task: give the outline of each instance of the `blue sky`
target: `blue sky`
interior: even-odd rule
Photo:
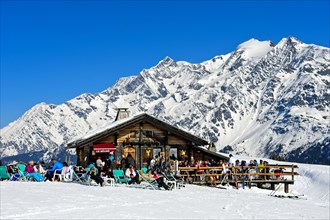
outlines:
[[[292,0],[267,0],[241,1],[192,0],[164,1],[160,0],[128,1],[7,1],[1,0],[1,91],[0,126],[2,127],[15,120],[33,106],[41,102],[52,104],[60,104],[84,93],[95,93],[100,92],[111,86],[121,77],[139,74],[142,69],[152,67],[167,55],[175,59],[196,63],[233,51],[239,44],[252,38],[260,40],[270,40],[277,44],[283,37],[294,36],[306,43],[311,43],[329,47],[329,19],[329,0],[306,0],[302,1]]]

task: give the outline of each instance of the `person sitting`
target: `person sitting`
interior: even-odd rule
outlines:
[[[105,176],[105,174],[107,171],[107,167],[105,163],[106,162],[102,162],[99,166],[100,167],[97,167],[98,174],[101,176]]]
[[[20,176],[21,176],[19,172],[17,167],[13,167],[11,172],[13,172],[9,175],[11,176],[10,180],[12,181],[16,181],[19,180]]]
[[[88,173],[89,174],[91,179],[93,180],[102,187],[105,185],[103,185],[104,181],[103,178],[98,175],[95,167],[92,167]]]
[[[152,173],[151,169],[149,169],[148,168],[147,173],[145,173],[142,171],[141,170],[140,174],[143,178],[144,180],[149,182],[151,183],[155,181],[157,182],[159,188],[163,187],[167,190],[170,190],[170,187],[165,184],[164,181],[163,176],[162,178],[158,177],[153,174]],[[155,178],[156,177],[158,178]]]
[[[73,171],[71,166],[70,166],[65,162],[63,162],[62,174],[61,172],[61,174],[64,181],[72,181],[73,177]]]
[[[39,173],[44,176],[46,173],[46,172],[42,165],[43,162],[38,162],[40,163],[35,164],[34,168],[33,166],[35,172],[38,173]]]
[[[155,169],[152,173],[152,177],[157,181],[158,185],[159,188],[163,187],[165,190],[169,190],[172,188],[166,184],[164,180],[164,177],[158,174],[156,170]]]
[[[55,170],[57,170],[61,172],[63,167],[63,164],[61,162],[57,161],[54,159],[51,160],[51,161],[53,165],[53,167],[49,170],[47,172],[45,176],[45,180],[44,181],[50,180],[51,182],[54,175]]]
[[[82,176],[82,174],[86,173],[86,170],[81,166],[74,166],[74,171],[77,176],[80,177]]]
[[[38,182],[43,181],[44,178],[43,177],[40,173],[36,173],[34,170],[34,161],[32,160],[26,165],[25,172],[27,177],[32,177]]]
[[[131,164],[129,168],[126,170],[125,175],[130,178],[129,182],[127,183],[130,184],[135,183],[140,184],[139,177],[136,173],[136,172],[133,165]]]
[[[114,179],[115,178],[113,172],[112,168],[110,166],[105,174],[107,178],[113,178]]]

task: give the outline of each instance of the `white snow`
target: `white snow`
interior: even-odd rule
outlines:
[[[139,189],[140,188],[87,186],[74,183],[59,183],[45,182],[41,183],[29,182],[13,182],[5,181],[0,183],[1,197],[1,219],[329,219],[330,215],[329,210],[329,182],[330,166],[299,164],[301,176],[297,177],[295,185],[291,187],[290,195],[305,194],[301,199],[278,198],[269,196],[271,191],[256,188],[248,189],[238,189],[228,188],[227,190],[202,186],[188,185],[184,188],[172,191]],[[283,194],[282,188],[277,194]]]
[[[270,41],[259,41],[255,39],[251,39],[239,45],[237,49],[239,50],[243,50],[244,52],[244,58],[249,59],[255,59],[255,58],[259,59],[265,56],[268,52],[272,50],[273,48]]]

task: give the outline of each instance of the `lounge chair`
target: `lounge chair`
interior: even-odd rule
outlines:
[[[137,171],[139,172],[139,176],[141,177],[143,181],[141,182],[141,186],[144,183],[146,187],[147,188],[154,189],[152,190],[157,190],[159,189],[158,184],[156,180],[151,181],[147,180],[141,173],[144,171],[139,170],[141,171]]]
[[[175,189],[179,188],[184,187],[184,180],[182,179],[176,178],[169,172],[164,172],[163,174],[167,181],[168,182],[172,184],[173,184],[173,189]]]
[[[0,180],[9,180],[10,178],[10,176],[7,171],[6,166],[0,166]]]
[[[130,178],[127,178],[124,174],[123,170],[113,170],[113,174],[115,178],[115,181],[118,183],[123,183],[128,184],[128,183],[130,180]]]

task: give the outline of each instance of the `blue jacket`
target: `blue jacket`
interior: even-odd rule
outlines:
[[[53,166],[52,169],[49,170],[50,172],[54,172],[56,170],[61,170],[63,168],[63,164],[61,162],[57,161],[56,161]]]

